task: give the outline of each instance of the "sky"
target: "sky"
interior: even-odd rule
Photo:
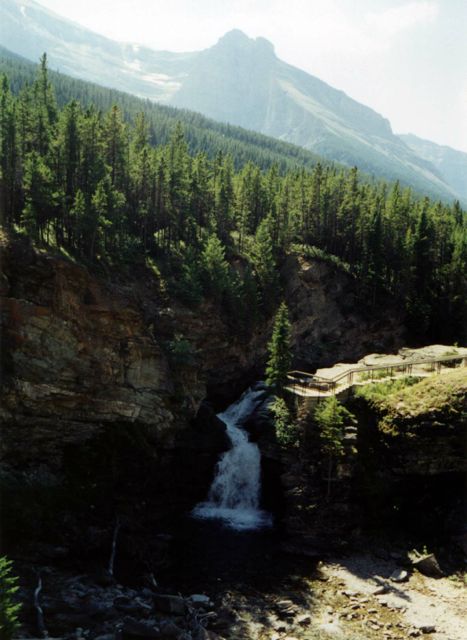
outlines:
[[[388,118],[395,133],[413,133],[423,138],[467,152],[467,0],[37,0],[44,6],[112,39],[143,44],[157,50],[184,51],[200,50],[212,46],[228,29],[239,28],[251,37],[263,36],[273,43],[279,58],[316,76]]]

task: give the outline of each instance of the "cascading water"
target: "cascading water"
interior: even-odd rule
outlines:
[[[237,402],[229,406],[225,412],[218,414],[219,418],[226,424],[227,432],[232,444],[231,449],[224,453],[218,462],[216,474],[210,489],[207,501],[201,503],[196,506],[192,513],[195,517],[207,519],[221,519],[230,527],[237,530],[257,529],[272,526],[272,516],[259,508],[261,485],[260,481],[261,471],[260,451],[255,443],[249,442],[248,435],[240,426],[259,403],[259,398],[264,394],[262,390],[256,391],[250,389],[244,393]]]

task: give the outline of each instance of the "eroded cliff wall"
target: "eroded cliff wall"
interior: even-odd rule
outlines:
[[[26,486],[30,501],[36,502],[36,489],[49,497],[58,486],[66,503],[70,493],[81,495],[81,502],[107,504],[108,518],[115,508],[115,495],[135,503],[149,499],[158,502],[155,512],[162,513],[166,504],[183,508],[205,495],[219,452],[227,446],[222,429],[208,406],[198,415],[203,400],[207,395],[221,405],[230,402],[250,383],[262,375],[273,318],[262,320],[248,337],[238,335],[218,305],[207,299],[193,311],[169,296],[149,269],[136,268],[129,274],[103,272],[97,276],[71,260],[34,248],[25,238],[1,236],[2,275],[0,279],[2,318],[2,386],[0,398],[0,418],[2,426],[1,464],[3,483],[8,495],[18,495]],[[361,355],[380,346],[389,350],[403,341],[403,325],[395,310],[381,309],[368,316],[358,309],[356,281],[326,262],[290,256],[282,267],[283,295],[289,306],[297,364],[311,367]],[[176,336],[187,338],[191,348],[189,362],[173,360],[170,346]]]

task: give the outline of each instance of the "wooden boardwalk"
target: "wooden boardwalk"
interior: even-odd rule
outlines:
[[[380,365],[343,365],[344,370],[333,376],[321,376],[297,370],[289,372],[288,376],[289,382],[287,390],[298,396],[309,398],[319,398],[342,394],[353,387],[407,376],[424,378],[433,375],[446,373],[457,367],[467,367],[467,349],[459,349],[461,353],[436,357],[416,358],[385,363]]]

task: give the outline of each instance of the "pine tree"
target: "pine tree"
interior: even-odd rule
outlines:
[[[266,383],[273,388],[274,392],[280,397],[283,396],[284,391],[287,381],[287,375],[290,369],[292,360],[291,349],[291,327],[287,305],[283,302],[280,306],[275,316],[272,336],[268,346],[269,357],[266,369]]]
[[[137,120],[130,152],[131,197],[129,199],[130,212],[132,223],[136,225],[139,235],[142,239],[144,250],[148,248],[149,239],[155,231],[154,209],[155,211],[153,186],[155,175],[154,163],[152,161],[152,153],[147,141],[148,140],[147,127],[144,117],[140,116]]]
[[[175,240],[177,245],[185,237],[185,233],[187,228],[186,217],[190,210],[189,201],[190,167],[190,159],[182,125],[179,121],[171,136],[168,148],[168,198],[169,210],[168,241],[170,246],[171,241]]]
[[[383,238],[381,210],[378,201],[376,201],[369,215],[372,215],[368,236],[366,240],[367,273],[363,274],[368,283],[371,302],[374,307],[378,291],[381,291],[383,283]]]
[[[78,102],[72,101],[61,112],[58,125],[59,136],[57,145],[58,147],[58,166],[55,173],[60,176],[61,187],[64,194],[64,199],[63,224],[69,244],[72,245],[74,232],[75,230],[70,220],[70,210],[73,204],[78,185],[80,158],[80,137],[79,128],[80,106]]]
[[[328,459],[327,484],[327,498],[329,500],[332,477],[333,464],[335,460],[343,455],[344,450],[343,443],[344,430],[346,426],[350,426],[354,424],[355,420],[354,416],[339,402],[335,396],[331,396],[318,404],[315,410],[314,418],[318,426],[321,444],[321,451]]]
[[[411,289],[408,296],[407,304],[409,329],[420,339],[426,337],[429,331],[431,322],[430,318],[433,301],[432,297],[434,262],[433,258],[434,244],[433,229],[428,212],[428,199],[424,199],[420,206],[421,208],[415,230],[412,246],[412,270]]]
[[[344,183],[343,194],[343,198],[338,211],[338,222],[339,246],[340,256],[346,261],[353,262],[356,256],[355,248],[356,238],[356,229],[357,219],[359,212],[360,199],[358,179],[358,170],[354,166],[349,172]]]
[[[57,106],[54,90],[48,76],[47,55],[44,53],[41,58],[36,80],[32,88],[34,99],[34,107],[32,112],[34,131],[34,147],[40,154],[44,156],[49,152],[52,139],[52,131],[57,119]]]
[[[13,222],[14,212],[14,207],[18,185],[18,163],[17,130],[15,107],[15,103],[11,94],[8,81],[5,75],[0,78],[0,225],[4,220],[7,224]]]
[[[102,140],[102,121],[100,113],[91,107],[83,115],[81,122],[81,159],[79,175],[79,187],[83,192],[86,201],[86,205],[89,206],[98,184],[104,178],[105,172],[104,148]]]
[[[202,265],[200,265],[199,254],[190,247],[183,255],[183,263],[181,266],[181,272],[180,276],[177,280],[175,287],[180,298],[186,305],[194,307],[201,303],[203,298],[202,275]]]
[[[57,194],[54,188],[54,175],[44,160],[37,152],[34,151],[27,155],[24,171],[24,182],[25,204],[23,212],[23,220],[27,229],[34,238],[44,241],[45,237],[44,233],[47,229],[47,237],[49,232],[48,223],[53,217],[54,211],[57,205]]]
[[[266,312],[272,307],[273,301],[277,294],[278,279],[276,273],[276,265],[271,227],[274,223],[268,215],[260,224],[255,235],[251,248],[251,259],[258,281],[263,307]]]
[[[203,278],[206,290],[214,299],[220,301],[222,297],[229,285],[229,265],[225,258],[225,249],[222,243],[217,236],[213,234],[208,239],[202,254]]]
[[[197,225],[198,237],[194,239],[197,243],[199,240],[200,229],[203,227],[214,230],[214,224],[212,220],[214,205],[214,196],[210,164],[205,153],[199,153],[194,160],[192,170],[190,188],[190,208],[191,216]]]
[[[314,244],[319,244],[322,238],[322,212],[323,206],[322,197],[323,175],[323,170],[322,165],[318,162],[312,173],[312,186],[309,205],[309,227],[307,230],[307,236],[305,236],[305,241]]]
[[[128,162],[128,141],[127,128],[123,120],[122,111],[116,104],[111,109],[105,116],[103,126],[103,141],[105,160],[110,169],[110,177],[112,186],[124,192],[127,186]]]
[[[219,168],[216,182],[215,201],[216,233],[226,246],[231,243],[230,236],[234,220],[235,203],[233,181],[233,162],[231,156],[225,156]]]
[[[83,240],[87,236],[86,223],[86,203],[84,195],[82,191],[78,189],[72,206],[69,214],[71,226],[73,228],[74,244],[75,248],[79,250],[86,244]]]
[[[367,299],[374,304],[388,294],[405,309],[412,339],[465,340],[467,309],[465,274],[467,234],[465,215],[458,202],[450,206],[416,198],[409,189],[361,180],[356,169],[346,170],[316,165],[311,173],[301,164],[302,154],[277,161],[275,145],[246,132],[232,143],[223,127],[204,132],[196,115],[186,124],[187,140],[174,114],[156,114],[150,105],[134,104],[132,98],[87,85],[83,99],[97,104],[85,107],[70,100],[76,97],[76,82],[60,76],[51,85],[44,55],[37,73],[8,81],[0,77],[0,212],[8,226],[24,223],[33,238],[67,248],[89,258],[114,261],[142,254],[163,259],[170,272],[180,275],[186,291],[192,285],[194,302],[207,293],[221,301],[232,325],[244,332],[253,326],[258,310],[268,317],[278,296],[279,282],[277,267],[291,249],[309,251],[309,243],[315,245],[314,254],[343,267],[360,281],[359,303]],[[53,90],[65,106],[59,111]],[[232,268],[226,258],[226,246],[233,259]],[[203,150],[193,158],[189,149]],[[188,261],[186,269],[180,263],[185,257]]]
[[[245,238],[250,233],[253,226],[253,209],[252,184],[253,166],[250,162],[245,165],[239,177],[239,185],[236,198],[236,224],[238,231],[238,246],[240,251],[242,250]]]
[[[91,214],[87,219],[86,229],[89,234],[89,242],[88,246],[89,256],[92,260],[97,254],[101,255],[105,251],[107,230],[113,224],[110,218],[111,204],[109,201],[110,180],[107,176],[107,178],[99,182],[92,198]]]

